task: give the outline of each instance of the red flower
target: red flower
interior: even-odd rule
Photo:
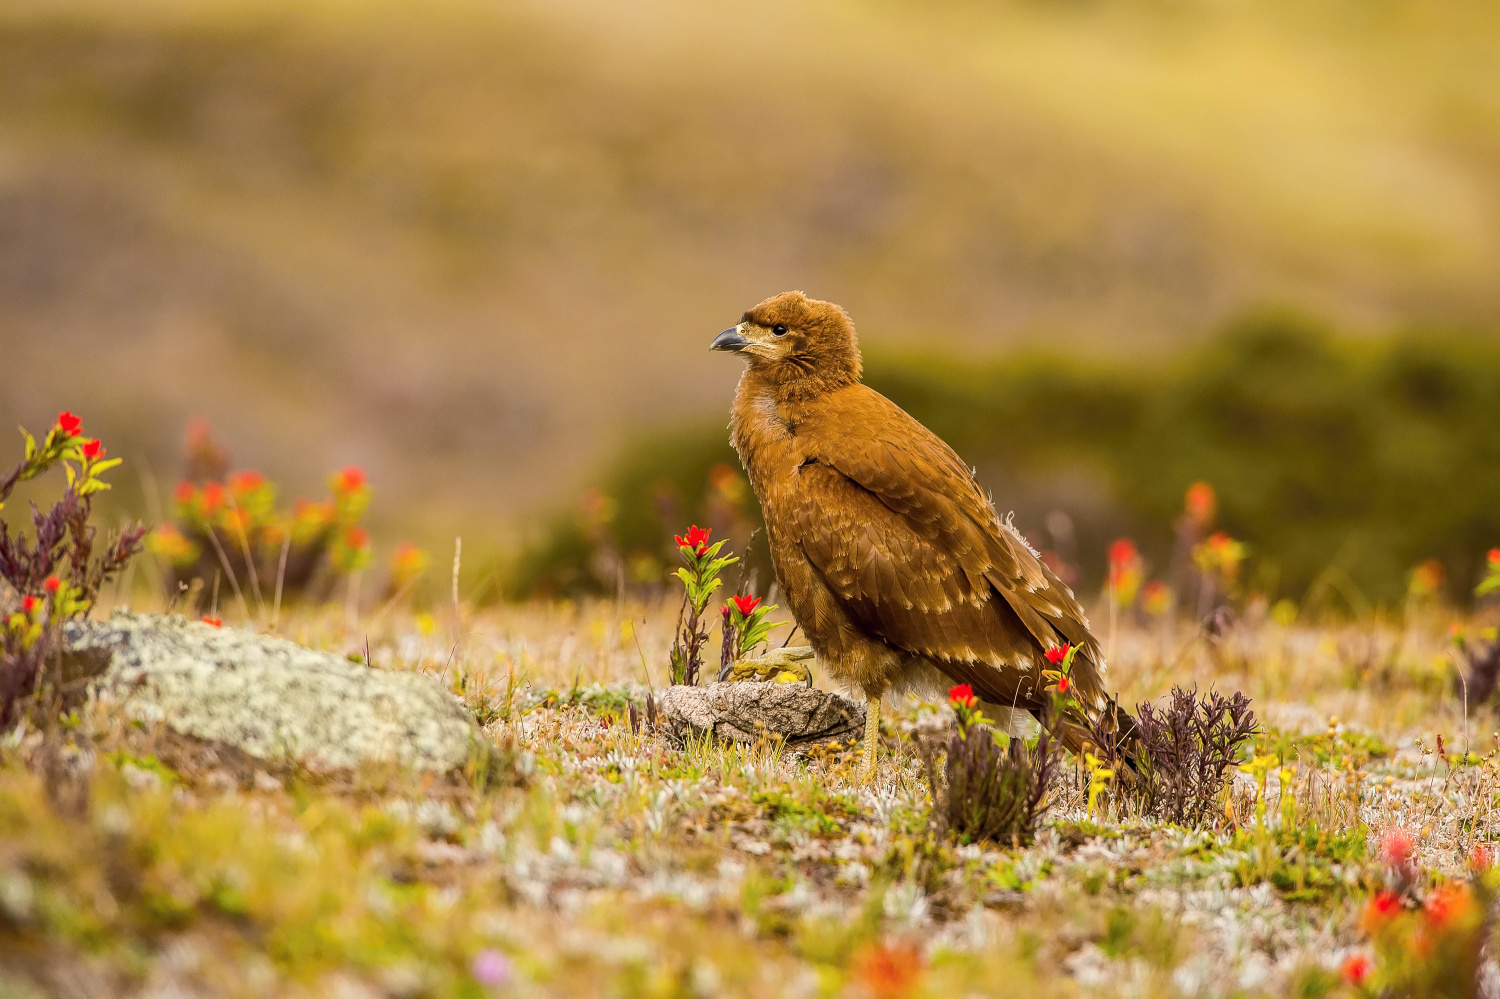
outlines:
[[[209,515],[213,515],[225,503],[225,488],[221,483],[214,481],[204,484],[202,491],[202,500],[204,512]]]
[[[1063,662],[1066,658],[1070,649],[1070,645],[1066,643],[1046,649],[1046,657],[1049,662],[1055,665]]]
[[[59,577],[55,575],[51,575],[44,580],[43,587],[47,593],[55,596],[62,587],[62,583]]]
[[[1494,862],[1494,854],[1490,847],[1483,843],[1476,843],[1470,850],[1467,860],[1470,870],[1476,873],[1482,873],[1492,866]]]
[[[1361,917],[1361,927],[1367,933],[1374,933],[1383,927],[1398,915],[1402,908],[1401,898],[1390,890],[1381,890],[1371,897],[1367,903]]]
[[[948,693],[950,704],[954,707],[972,708],[976,705],[977,699],[970,684],[958,684],[951,688]]]
[[[23,613],[29,617],[34,615],[41,605],[41,601],[38,597],[28,594],[23,597],[21,604]]]
[[[758,597],[750,596],[736,596],[731,598],[731,601],[742,616],[749,617],[761,601]]]
[[[92,461],[101,458],[105,455],[105,449],[99,439],[91,439],[85,441],[82,446],[82,453],[85,459]]]
[[[1500,567],[1500,546],[1490,550],[1487,554],[1487,561],[1493,566]]]
[[[186,504],[191,503],[197,491],[191,482],[185,481],[180,481],[174,489],[174,501],[179,504]]]
[[[1404,869],[1413,863],[1414,843],[1411,834],[1403,828],[1394,827],[1385,831],[1381,836],[1379,849],[1382,862],[1393,869]]]
[[[81,435],[82,419],[69,411],[61,411],[57,419],[57,426],[69,437],[76,437]]]
[[[365,474],[360,466],[348,466],[339,472],[335,479],[335,487],[338,492],[351,493],[363,488],[366,482]]]
[[[686,536],[673,535],[679,547],[691,549],[695,554],[700,556],[704,554],[708,546],[708,542],[712,529],[704,529],[693,525],[689,530]]]
[[[222,618],[218,617],[213,617],[205,616],[201,618],[202,623],[218,628],[222,627]]]
[[[1138,558],[1138,550],[1133,541],[1127,538],[1121,538],[1112,543],[1108,552],[1108,558],[1112,567],[1127,565]]]
[[[1066,676],[1061,676],[1056,685],[1056,689],[1058,693],[1067,694],[1071,689],[1070,679]]]
[[[345,543],[350,549],[361,550],[369,546],[369,533],[361,526],[351,526],[346,532],[344,537]]]
[[[1361,953],[1354,953],[1346,957],[1341,966],[1341,975],[1346,982],[1357,987],[1363,984],[1373,970],[1373,962],[1369,956]]]

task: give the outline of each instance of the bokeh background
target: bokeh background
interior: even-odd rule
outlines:
[[[41,430],[62,407],[77,410],[127,463],[114,499],[120,514],[163,515],[192,417],[207,419],[237,468],[259,468],[292,493],[320,491],[328,469],[358,463],[375,486],[370,522],[380,545],[406,537],[441,553],[466,536],[466,585],[476,599],[650,586],[671,556],[670,531],[707,519],[742,540],[756,521],[723,429],[739,363],[706,350],[709,339],[762,297],[791,287],[844,304],[857,320],[873,383],[950,439],[1030,537],[1076,564],[1080,586],[1097,585],[1110,539],[1129,534],[1155,565],[1167,565],[1186,486],[1206,480],[1218,491],[1218,525],[1251,546],[1250,584],[1272,596],[1357,611],[1403,598],[1417,563],[1437,558],[1449,599],[1466,600],[1500,527],[1500,10],[1457,0],[1061,0],[798,2],[749,4],[327,0],[8,0],[0,17],[0,422]]]

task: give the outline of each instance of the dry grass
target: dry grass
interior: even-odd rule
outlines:
[[[1136,819],[1085,816],[1081,776],[1069,767],[1036,844],[1025,850],[934,841],[926,821],[927,795],[910,738],[928,709],[908,704],[888,713],[883,764],[873,786],[855,782],[852,746],[795,758],[768,746],[673,745],[627,724],[623,705],[662,677],[675,606],[603,603],[506,608],[435,620],[401,610],[347,630],[340,609],[295,613],[283,631],[312,645],[349,653],[369,645],[376,667],[425,671],[461,693],[512,762],[497,786],[372,771],[329,778],[246,760],[84,710],[49,801],[38,735],[7,743],[0,769],[0,947],[12,990],[29,981],[45,994],[346,995],[683,995],[1120,994],[1320,994],[1336,984],[1330,968],[1361,940],[1356,905],[1380,872],[1365,855],[1365,829],[1412,828],[1426,868],[1456,875],[1470,842],[1500,836],[1491,807],[1500,783],[1489,708],[1466,723],[1451,691],[1441,621],[1404,631],[1371,625],[1287,629],[1250,622],[1212,646],[1179,630],[1122,632],[1111,678],[1127,701],[1160,695],[1173,682],[1246,689],[1269,727],[1260,745],[1296,767],[1288,801],[1297,829],[1319,829],[1320,844],[1297,853],[1255,825],[1253,780],[1242,778],[1217,829],[1192,831]],[[1431,754],[1438,735],[1462,749],[1466,730],[1483,763],[1445,767]],[[492,990],[476,981],[474,960],[504,954],[512,984]],[[1268,780],[1268,815],[1282,814],[1275,769]],[[81,786],[91,795],[86,810],[69,806]]]

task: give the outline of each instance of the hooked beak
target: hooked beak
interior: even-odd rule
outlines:
[[[716,336],[710,346],[710,350],[739,351],[749,345],[750,341],[740,333],[740,328],[736,326],[725,330]]]

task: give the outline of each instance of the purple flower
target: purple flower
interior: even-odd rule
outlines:
[[[473,959],[471,966],[472,976],[479,984],[490,987],[500,987],[509,983],[513,976],[512,965],[508,958],[498,949],[490,948],[479,952]]]

